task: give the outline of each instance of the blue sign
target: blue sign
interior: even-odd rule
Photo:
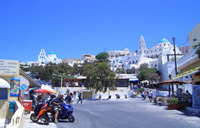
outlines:
[[[193,85],[193,108],[199,109],[200,107],[200,85]]]
[[[28,85],[22,84],[20,87],[21,90],[23,91],[27,90],[28,87],[26,86]]]

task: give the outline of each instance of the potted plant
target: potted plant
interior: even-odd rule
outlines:
[[[168,106],[167,104],[168,108],[168,110],[175,110],[173,109],[177,110],[181,110],[185,109],[185,108],[184,104],[179,104],[179,99],[177,98],[169,98],[171,99],[167,99]]]

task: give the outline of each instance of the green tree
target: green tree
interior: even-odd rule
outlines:
[[[59,64],[58,64],[56,69],[55,70],[55,74],[63,74],[63,73],[67,75],[71,74],[73,70],[73,67],[70,66],[66,63],[61,63]]]
[[[98,85],[97,82],[97,75],[96,70],[97,70],[93,63],[89,63],[85,65],[83,69],[83,72],[86,77],[86,81],[87,87],[89,89],[99,88],[96,86]]]
[[[40,79],[48,82],[52,80],[52,85],[55,86],[61,86],[59,85],[60,81],[60,77],[53,76],[52,74],[63,75],[63,74],[70,75],[72,74],[73,68],[66,63],[55,64],[53,63],[49,63],[47,64],[45,65],[47,66],[33,66],[29,68],[30,72],[35,73],[37,73],[38,74],[37,79],[39,79],[40,77]]]
[[[155,73],[151,73],[147,76],[147,80],[151,83],[157,82],[160,81],[161,77],[157,72],[153,72]]]
[[[146,63],[144,63],[140,65],[139,70],[140,71],[142,71],[144,69],[148,69],[148,64]]]
[[[99,62],[96,64],[93,63],[87,64],[84,66],[84,74],[86,77],[86,83],[88,88],[91,89],[95,89],[95,92],[101,91],[106,92],[108,87],[113,87],[115,84],[115,73],[111,71],[109,65],[105,62]]]
[[[83,65],[79,64],[74,64],[73,66],[72,75],[83,75]]]
[[[126,72],[128,74],[132,74],[136,73],[136,72],[135,68],[131,68],[133,69],[127,69]]]
[[[116,71],[116,73],[118,73],[122,74],[126,73],[124,68],[117,68]]]
[[[138,74],[137,76],[140,81],[147,80],[151,81],[149,82],[159,81],[160,79],[160,73],[154,68],[148,68],[141,70]]]
[[[103,53],[99,53],[98,56],[97,54],[95,58],[99,61],[108,61],[108,57],[109,57],[108,53],[102,52]]]

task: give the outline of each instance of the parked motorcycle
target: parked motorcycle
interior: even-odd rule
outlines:
[[[53,111],[52,110],[52,108],[49,104],[49,102],[48,102],[44,104],[39,104],[35,107],[34,112],[35,113],[31,114],[30,119],[34,122],[38,122],[36,121],[41,120],[41,124],[42,123],[46,125],[50,124],[49,123],[48,111],[49,112]]]
[[[52,113],[51,112],[52,112],[52,106],[48,104],[50,103],[45,103],[44,105],[40,105],[36,106],[35,110],[34,108],[34,112],[35,113],[31,114],[30,119],[34,122],[38,122],[36,121],[41,120],[42,123],[46,125],[48,125],[50,120],[50,119],[54,120],[54,116],[52,116],[52,114],[54,114],[56,113]],[[73,115],[73,107],[69,104],[66,103],[68,102],[64,100],[62,104],[61,102],[59,106],[58,105],[59,110],[58,119],[68,119],[70,123],[75,121],[75,119]],[[48,111],[49,113],[50,111],[51,115],[51,118],[48,114]]]
[[[74,122],[75,120],[74,116],[73,115],[73,108],[70,103],[69,105],[68,103],[65,99],[64,102],[60,104],[59,110],[58,119],[68,119],[70,123],[71,122]]]

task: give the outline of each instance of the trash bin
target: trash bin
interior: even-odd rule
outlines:
[[[29,114],[30,114],[32,106],[32,100],[23,100],[23,106],[26,112],[27,110]]]

